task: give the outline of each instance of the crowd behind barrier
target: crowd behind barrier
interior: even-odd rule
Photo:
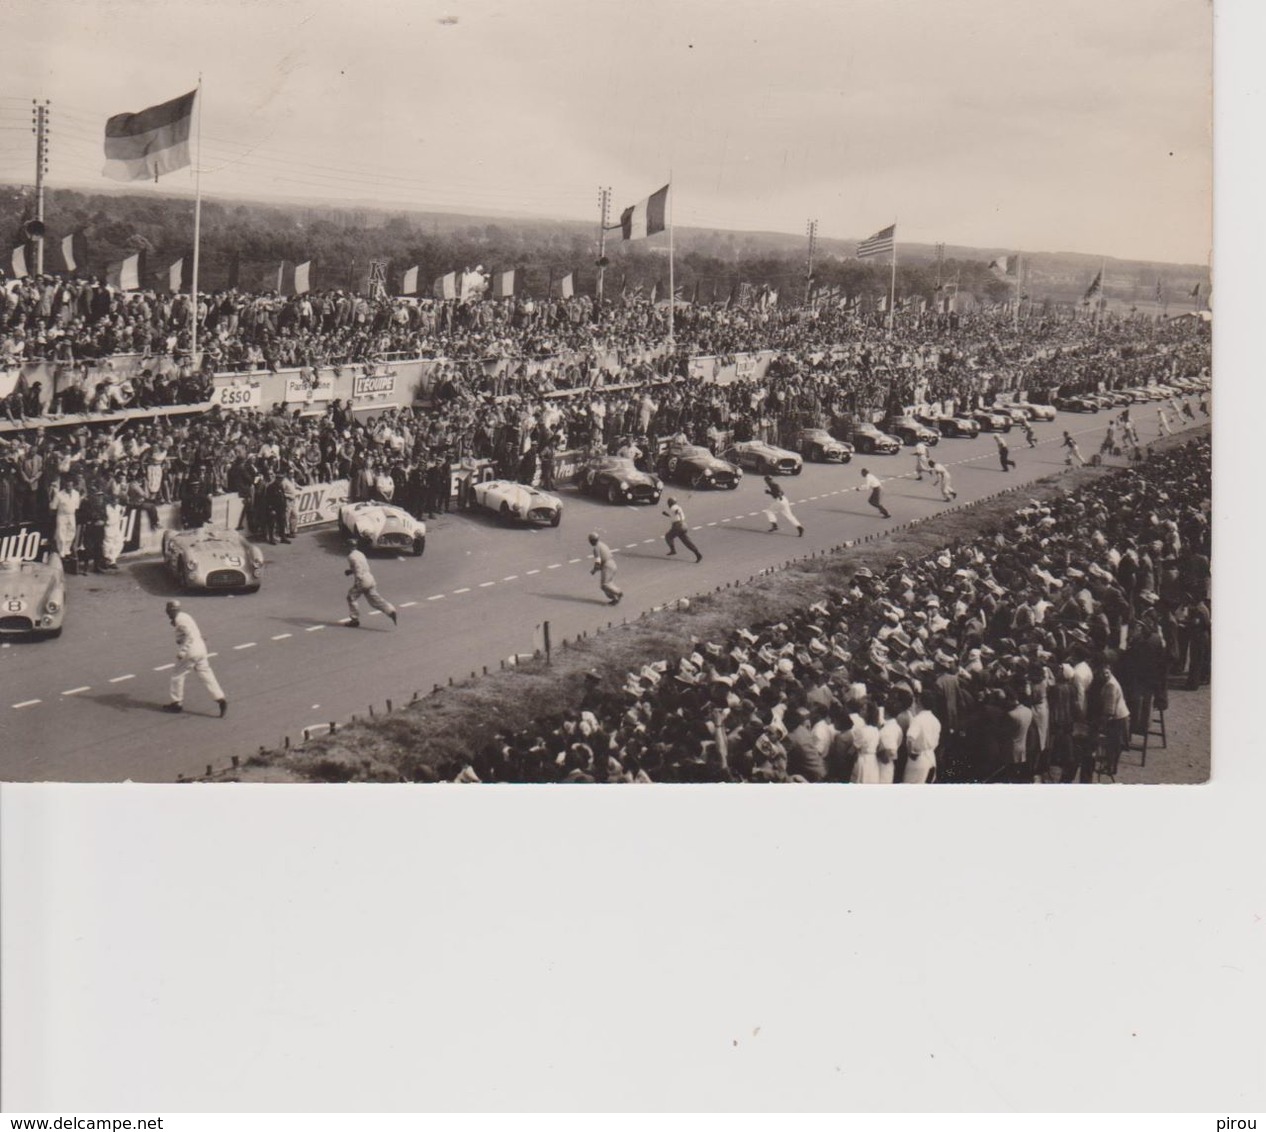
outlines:
[[[652,455],[665,438],[680,434],[709,447],[751,438],[786,444],[801,427],[837,427],[888,408],[916,404],[970,409],[1007,390],[1041,400],[1060,390],[1109,388],[1208,372],[1209,335],[1203,324],[1156,327],[1108,323],[1101,337],[1085,340],[1084,329],[1065,323],[1059,345],[1046,324],[1015,328],[983,316],[976,323],[889,333],[881,326],[864,327],[855,339],[819,349],[690,358],[682,354],[605,370],[589,368],[587,384],[567,384],[584,367],[548,362],[537,368],[467,364],[451,359],[429,361],[425,401],[394,405],[401,364],[364,363],[339,376],[350,382],[351,396],[338,398],[325,370],[260,375],[291,389],[270,412],[240,397],[253,379],[185,375],[222,401],[193,405],[185,416],[164,405],[160,415],[130,410],[39,425],[19,417],[0,441],[0,528],[20,521],[73,532],[79,525],[112,530],[117,512],[180,503],[181,524],[190,525],[209,510],[208,500],[228,492],[240,497],[250,531],[259,534],[292,510],[301,488],[346,479],[351,498],[393,501],[422,518],[451,508],[455,470],[479,462],[498,476],[554,487],[564,453],[624,451]],[[791,312],[770,324],[781,333],[796,325],[795,313],[814,323],[811,312]]]
[[[1205,438],[1165,452],[1048,503],[1022,506],[1002,529],[875,573],[862,567],[853,574],[848,589],[785,618],[740,628],[721,641],[697,641],[691,654],[646,665],[613,690],[593,671],[576,710],[543,716],[522,732],[498,735],[478,756],[438,766],[435,776],[452,781],[564,782],[832,782],[871,783],[1097,781],[1116,775],[1121,755],[1167,706],[1175,677],[1190,691],[1210,681],[1211,647],[1210,555],[1211,551],[1210,442]]]

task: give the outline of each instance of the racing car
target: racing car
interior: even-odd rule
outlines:
[[[709,487],[735,489],[742,477],[742,469],[736,465],[715,456],[707,448],[684,442],[670,442],[659,458],[659,473],[661,477],[683,483],[694,489]]]
[[[980,426],[978,422],[970,417],[958,415],[918,415],[915,419],[925,425],[937,429],[941,436],[949,438],[973,438],[980,434]]]
[[[988,409],[979,409],[967,414],[973,419],[977,421],[983,431],[994,432],[1010,432],[1013,426],[1013,420],[1009,413]]]
[[[1085,395],[1068,395],[1066,396],[1056,396],[1053,400],[1054,405],[1059,411],[1068,412],[1092,413],[1099,410],[1100,406]]]
[[[886,417],[881,428],[887,433],[895,436],[905,444],[912,446],[921,442],[928,446],[935,446],[941,437],[940,431],[927,425],[911,415],[901,415]]]
[[[558,527],[561,521],[563,505],[559,498],[529,485],[511,481],[494,479],[471,484],[472,497],[475,506],[497,515],[506,521],[529,525]]]
[[[611,504],[642,502],[654,504],[658,502],[662,493],[662,484],[658,476],[639,470],[632,459],[618,456],[597,456],[581,464],[576,475],[577,488],[583,493],[603,497]]]
[[[0,559],[0,638],[21,637],[55,637],[61,635],[65,608],[65,585],[62,561],[56,552],[51,551],[42,559],[23,560],[15,557]]]
[[[742,468],[769,475],[798,475],[802,473],[803,459],[799,454],[758,440],[736,441],[724,454],[724,458]]]
[[[410,550],[415,557],[424,553],[426,538],[426,524],[399,507],[372,501],[344,504],[340,509],[338,521],[340,531],[346,538],[354,538],[362,551],[375,550],[399,551]]]
[[[847,464],[851,460],[854,450],[853,446],[832,436],[827,430],[818,428],[806,428],[797,433],[792,442],[805,459],[822,462]]]
[[[259,590],[264,563],[262,552],[239,532],[208,525],[184,531],[168,530],[163,532],[161,547],[162,558],[169,572],[185,589],[255,591]]]
[[[861,422],[853,426],[851,440],[857,452],[889,455],[899,452],[902,446],[899,439],[884,432],[873,423]]]

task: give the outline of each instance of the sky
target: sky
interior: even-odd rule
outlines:
[[[202,194],[371,201],[430,210],[597,219],[598,186],[612,187],[614,214],[671,180],[675,224],[799,233],[815,218],[823,238],[860,238],[896,220],[898,241],[1084,253],[1182,263],[1208,263],[1211,249],[1213,9],[1203,0],[400,0],[5,0],[0,15],[6,62],[0,93],[0,182],[29,182],[34,164],[29,114],[31,98],[51,100],[50,186],[112,187],[100,174],[105,118],[174,98],[202,81]],[[192,173],[184,170],[162,180],[165,191],[192,191]]]

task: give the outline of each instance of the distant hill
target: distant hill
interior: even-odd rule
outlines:
[[[415,264],[426,283],[447,271],[480,264],[489,270],[518,269],[520,287],[538,295],[570,271],[579,291],[592,291],[596,274],[597,224],[571,220],[419,211],[367,203],[271,203],[221,198],[203,201],[202,282],[206,290],[224,286],[235,278],[242,287],[274,287],[280,261],[313,261],[313,287],[363,287],[370,259],[387,259],[389,283]],[[46,194],[46,269],[62,269],[57,242],[72,230],[86,234],[89,272],[97,274],[132,251],[145,252],[147,284],[160,285],[172,260],[191,253],[193,203],[188,195],[111,188],[98,193],[56,188]],[[771,286],[790,295],[803,295],[806,246],[803,234],[680,227],[674,231],[676,276],[688,299],[698,285],[701,300],[723,297],[740,282]],[[1197,305],[1191,294],[1199,283],[1201,306],[1209,297],[1209,270],[1203,265],[1155,263],[1056,251],[1026,253],[1024,290],[1038,300],[1078,303],[1103,262],[1106,293],[1112,305],[1152,309],[1158,281],[1172,314]],[[850,294],[880,295],[888,290],[887,265],[855,260],[856,240],[820,239],[814,272],[818,283],[837,284]],[[987,270],[990,261],[1013,250],[946,245],[939,276],[982,300],[997,301],[1013,296],[1015,283]],[[616,233],[607,234],[607,288],[636,287],[668,282],[664,238],[624,244]],[[898,243],[898,294],[932,297],[937,279],[937,250],[933,245]],[[29,187],[0,186],[0,234],[18,244],[22,221],[33,213]]]

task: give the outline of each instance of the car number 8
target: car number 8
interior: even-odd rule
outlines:
[[[11,598],[6,601],[5,606],[6,610],[11,613],[21,613],[25,608],[25,602],[19,598]]]

